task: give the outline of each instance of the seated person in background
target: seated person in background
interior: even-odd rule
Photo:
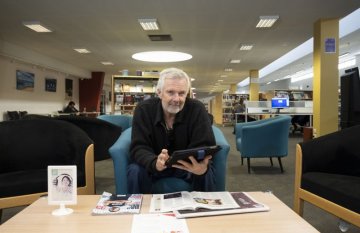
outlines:
[[[66,107],[64,108],[63,112],[66,113],[72,113],[77,115],[79,112],[75,107],[75,102],[71,101],[70,101]]]
[[[200,162],[196,161],[194,157],[190,157],[191,162],[180,161],[181,165],[174,165],[171,167],[166,167],[165,163],[173,151],[203,146],[210,146],[216,144],[209,117],[204,105],[196,99],[186,98],[191,87],[191,83],[188,76],[184,71],[174,68],[170,68],[162,71],[159,78],[156,89],[158,96],[141,102],[136,107],[133,118],[132,131],[132,139],[130,147],[130,154],[132,162],[128,168],[128,189],[129,193],[151,193],[152,182],[165,177],[176,177],[184,180],[190,183],[195,191],[215,191],[215,180],[211,157],[209,154]]]
[[[305,126],[309,123],[310,119],[310,116],[308,115],[294,115],[291,120],[293,127],[292,133],[295,133],[295,131],[300,130],[302,132],[304,126]]]

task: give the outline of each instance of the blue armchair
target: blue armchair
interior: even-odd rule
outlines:
[[[272,166],[273,164],[272,157],[277,157],[280,165],[281,172],[283,172],[283,167],[281,161],[281,157],[284,157],[288,155],[288,140],[291,117],[286,115],[281,115],[274,117],[265,119],[251,122],[239,123],[235,124],[236,146],[237,149],[240,153],[243,165],[243,158],[247,158],[248,173],[250,173],[250,158],[264,158],[269,157]]]
[[[124,131],[128,128],[131,127],[132,123],[132,116],[130,115],[101,115],[97,117],[97,118],[111,123],[121,127],[122,129],[122,131]]]
[[[124,131],[118,139],[114,144],[109,150],[110,155],[113,159],[116,190],[116,194],[127,194],[127,167],[129,163],[129,151],[131,139],[131,127]],[[220,129],[215,126],[212,126],[216,141],[216,144],[221,146],[222,148],[213,158],[215,168],[216,184],[217,191],[224,191],[225,189],[226,168],[227,162],[227,158],[230,148],[230,146]],[[152,193],[166,193],[186,190],[191,192],[191,186],[186,182],[180,179],[176,178],[165,178],[160,180],[153,184],[153,188]]]

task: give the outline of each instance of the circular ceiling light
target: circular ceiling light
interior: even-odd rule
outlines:
[[[149,51],[147,52],[143,52],[137,53],[132,55],[132,58],[136,60],[151,62],[175,62],[188,60],[192,58],[192,55],[186,53],[170,51]]]

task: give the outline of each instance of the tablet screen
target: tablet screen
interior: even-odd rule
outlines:
[[[208,146],[193,148],[192,149],[178,150],[174,151],[170,157],[166,162],[166,167],[170,167],[174,164],[176,164],[178,160],[183,160],[189,162],[191,161],[187,158],[190,156],[194,156],[196,160],[200,161],[204,159],[206,155],[210,155],[214,156],[221,148],[221,146],[217,145],[213,145],[215,146]]]

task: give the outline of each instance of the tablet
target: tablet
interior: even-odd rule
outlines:
[[[210,155],[214,156],[216,152],[218,152],[221,148],[221,146],[217,145],[213,145],[215,146],[208,146],[193,148],[192,149],[178,150],[174,151],[170,157],[165,163],[167,167],[171,167],[173,164],[177,164],[178,159],[179,160],[183,160],[189,162],[191,161],[187,158],[190,156],[194,156],[194,158],[198,161],[200,161],[204,159],[206,155]]]

